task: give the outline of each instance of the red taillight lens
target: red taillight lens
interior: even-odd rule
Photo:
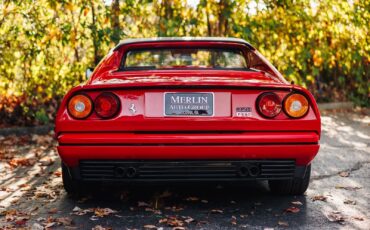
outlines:
[[[95,101],[94,102],[94,106],[96,114],[102,118],[111,118],[116,115],[119,111],[120,107],[120,102],[118,98],[115,94],[106,92],[107,93],[102,93],[96,97]]]
[[[271,118],[275,117],[280,113],[282,108],[282,104],[280,98],[274,93],[264,93],[258,97],[257,102],[257,106],[258,110],[262,116],[269,118]]]

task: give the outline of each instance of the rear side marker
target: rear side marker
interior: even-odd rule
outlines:
[[[88,117],[91,113],[93,109],[93,105],[91,99],[86,95],[81,94],[77,94],[70,99],[68,103],[68,112],[73,118],[78,119],[84,119]]]
[[[293,118],[300,118],[306,115],[309,109],[309,106],[307,98],[301,94],[297,93],[293,93],[286,96],[283,103],[284,112],[290,117]]]

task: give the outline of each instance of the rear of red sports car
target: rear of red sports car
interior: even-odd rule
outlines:
[[[270,63],[248,43],[241,39],[219,38],[162,38],[157,39],[138,39],[123,41],[108,54],[96,68],[90,79],[84,84],[71,89],[64,98],[57,115],[55,132],[59,143],[58,151],[62,160],[63,180],[65,188],[68,192],[77,192],[85,183],[108,182],[187,181],[233,181],[239,184],[249,180],[268,180],[271,191],[283,194],[303,194],[308,187],[312,161],[319,149],[320,129],[320,116],[315,100],[307,90],[288,83]]]

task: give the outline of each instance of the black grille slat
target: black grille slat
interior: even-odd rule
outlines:
[[[130,181],[135,180],[139,181],[152,180],[169,180],[173,181],[180,180],[186,181],[191,180],[208,180],[217,181],[217,179],[233,179],[237,180],[264,179],[290,179],[295,175],[295,160],[206,160],[188,160],[178,161],[165,160],[161,161],[145,160],[132,161],[118,160],[82,160],[80,163],[80,175],[83,180],[92,181]],[[247,167],[254,166],[259,169],[259,173],[253,176],[240,174],[240,167]],[[119,168],[127,169],[132,166],[136,171],[134,177],[128,177],[125,173],[124,175],[118,174],[115,170]]]
[[[166,175],[162,174],[154,175],[150,174],[146,175],[143,175],[143,177],[150,178],[180,178],[184,177],[187,178],[191,176],[193,178],[204,178],[217,177],[215,178],[224,177],[229,177],[233,174],[198,174],[192,173],[194,174],[172,174]],[[234,173],[233,175],[235,175]]]
[[[293,171],[294,173],[294,169],[262,169],[263,172],[292,172]]]
[[[186,173],[190,172],[205,173],[213,172],[214,173],[230,172],[233,173],[238,172],[234,169],[229,170],[225,169],[223,170],[215,169],[216,170],[211,169],[195,170],[188,168],[190,169],[184,170],[176,169],[158,170],[145,170],[145,171],[140,168],[141,169],[140,173]]]

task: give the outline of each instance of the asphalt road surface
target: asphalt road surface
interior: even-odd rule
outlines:
[[[243,184],[206,184],[202,183],[172,184],[152,184],[124,187],[99,187],[80,197],[70,197],[62,189],[59,164],[54,142],[49,135],[45,136],[0,137],[0,153],[2,157],[0,168],[0,228],[21,228],[42,229],[46,227],[53,229],[177,229],[349,229],[370,229],[370,116],[340,113],[322,116],[322,130],[321,149],[312,166],[313,172],[309,189],[304,196],[279,196],[270,194],[266,183],[258,182]]]

